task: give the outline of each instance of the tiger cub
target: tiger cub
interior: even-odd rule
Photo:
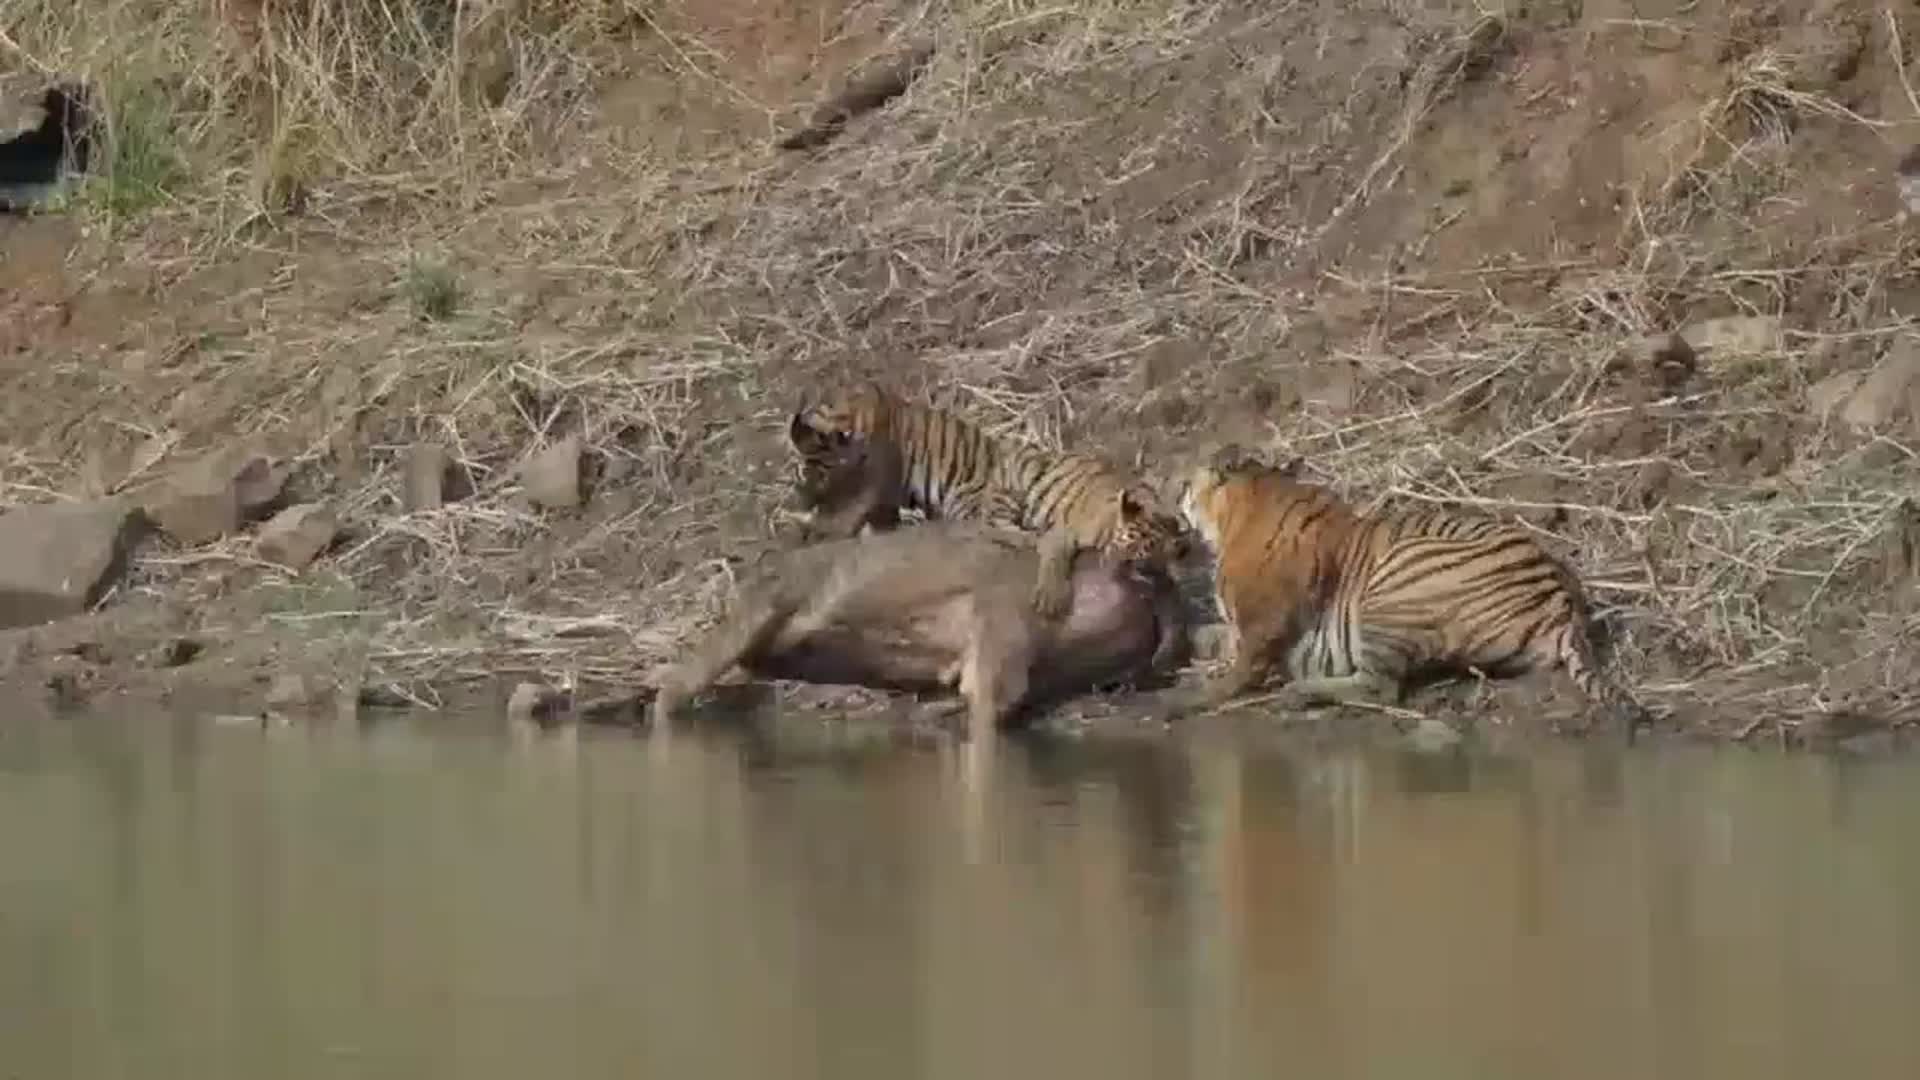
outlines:
[[[1032,594],[1032,608],[1042,619],[1058,620],[1072,603],[1071,572],[1076,552],[1093,549],[1120,563],[1136,565],[1167,593],[1166,604],[1178,602],[1167,569],[1186,555],[1188,530],[1148,484],[1128,480],[1095,456],[1054,453],[1014,441],[997,439],[950,411],[904,400],[870,381],[842,397],[801,408],[790,417],[789,441],[798,458],[794,487],[802,505],[814,511],[813,534],[830,540],[854,536],[864,524],[878,530],[897,527],[901,509],[918,509],[928,517],[968,520],[1039,535],[1039,568]],[[1170,662],[1182,641],[1166,641],[1155,663]]]
[[[1215,593],[1230,628],[1233,656],[1226,672],[1202,690],[1201,703],[1217,706],[1254,688],[1275,665],[1291,680],[1281,694],[1293,703],[1402,700],[1409,677],[1435,669],[1474,669],[1497,678],[1562,664],[1583,695],[1631,737],[1635,727],[1650,720],[1643,708],[1602,669],[1590,641],[1586,600],[1577,578],[1522,529],[1440,508],[1363,516],[1331,492],[1229,450],[1193,471],[1182,495],[1181,512],[1216,558]]]

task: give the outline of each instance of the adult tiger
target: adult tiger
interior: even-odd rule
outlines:
[[[798,458],[795,486],[800,502],[815,514],[810,532],[831,540],[856,535],[864,524],[878,530],[897,526],[901,509],[919,509],[929,518],[971,520],[1039,535],[1039,568],[1032,594],[1033,611],[1047,621],[1064,615],[1071,601],[1071,571],[1075,554],[1084,548],[1141,568],[1160,587],[1166,606],[1180,602],[1167,571],[1186,554],[1188,530],[1148,484],[1127,478],[1099,458],[1086,454],[1056,453],[1011,440],[997,439],[951,411],[905,400],[868,380],[849,393],[802,407],[789,418],[789,441]],[[1181,662],[1174,654],[1186,646],[1184,633],[1163,642],[1155,667]],[[1163,606],[1163,625],[1185,625]]]
[[[1401,700],[1410,677],[1431,669],[1472,669],[1497,677],[1562,665],[1584,696],[1630,735],[1649,715],[1601,666],[1590,639],[1586,599],[1577,577],[1520,528],[1450,509],[1426,508],[1364,516],[1330,492],[1229,449],[1192,471],[1182,493],[1181,512],[1214,557],[1216,596],[1229,625],[1232,657],[1226,672],[1202,689],[1200,703],[1217,706],[1252,689],[1277,665],[1290,678],[1280,696],[1290,703]]]

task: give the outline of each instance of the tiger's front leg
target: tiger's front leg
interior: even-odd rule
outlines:
[[[1196,706],[1206,709],[1219,708],[1250,691],[1260,682],[1264,674],[1264,665],[1257,662],[1255,651],[1242,647],[1236,649],[1225,670],[1203,682],[1196,697]]]
[[[1074,558],[1079,548],[1078,539],[1072,531],[1062,526],[1055,526],[1042,535],[1038,548],[1038,570],[1031,597],[1031,609],[1043,621],[1052,622],[1064,617],[1070,609],[1073,596],[1072,575]]]
[[[1198,687],[1174,692],[1162,700],[1171,702],[1159,710],[1159,719],[1166,724],[1185,714],[1212,710],[1226,705],[1257,685],[1265,675],[1266,666],[1256,651],[1238,646],[1224,671],[1203,681]]]
[[[1334,705],[1398,704],[1401,698],[1399,681],[1363,670],[1346,676],[1309,677],[1290,681],[1277,691],[1276,700],[1284,706],[1303,707],[1317,704]]]

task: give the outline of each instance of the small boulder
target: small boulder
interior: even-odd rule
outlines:
[[[581,501],[581,439],[572,434],[531,456],[521,467],[520,479],[528,497],[536,504],[554,509],[577,507]]]
[[[332,509],[319,503],[293,505],[281,511],[263,525],[255,542],[255,552],[261,559],[297,572],[304,569],[331,545],[339,533],[339,519]]]
[[[1679,332],[1649,337],[1641,344],[1648,369],[1662,388],[1671,391],[1677,390],[1691,378],[1698,366],[1698,357],[1692,345]]]
[[[1861,380],[1840,410],[1840,420],[1852,427],[1862,430],[1881,429],[1903,421],[1910,422],[1920,418],[1920,336],[1902,335],[1894,342],[1879,365]]]
[[[1898,162],[1896,168],[1898,189],[1907,211],[1914,214],[1920,214],[1920,144],[1905,152]]]
[[[1879,557],[1879,585],[1887,595],[1903,601],[1913,601],[1911,586],[1920,581],[1920,504],[1912,498],[1904,498],[1892,509],[1878,541]]]
[[[256,447],[243,445],[209,453],[141,491],[142,509],[162,530],[180,542],[191,545],[209,542],[232,532],[271,509],[278,500],[285,482],[285,469]]]
[[[410,447],[405,460],[402,494],[402,507],[409,512],[441,507],[445,500],[446,476],[450,464],[446,449],[435,443],[418,443]]]
[[[539,684],[524,682],[517,684],[507,703],[508,724],[516,729],[524,729],[530,726],[543,726],[552,721],[567,703],[569,696],[564,691]]]
[[[97,602],[123,571],[142,528],[136,508],[116,499],[95,502],[26,506],[0,514],[0,628],[30,626],[81,613]]]
[[[314,705],[320,700],[323,688],[302,675],[290,673],[279,676],[270,684],[265,700],[268,710],[281,713],[305,709]]]
[[[1769,316],[1728,316],[1707,319],[1691,325],[1681,332],[1682,339],[1691,350],[1723,353],[1763,353],[1780,351],[1783,346],[1782,324],[1780,318]]]
[[[158,668],[173,668],[183,666],[193,661],[205,650],[202,642],[189,637],[176,637],[165,642],[151,650],[146,657],[147,666]]]
[[[1457,729],[1445,721],[1430,717],[1420,719],[1407,734],[1407,741],[1414,749],[1426,753],[1441,753],[1456,746],[1464,739]]]

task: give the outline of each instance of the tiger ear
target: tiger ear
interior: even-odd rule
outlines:
[[[796,411],[791,416],[788,431],[789,441],[793,448],[803,453],[813,452],[819,449],[821,441],[820,434],[808,421],[804,411]]]
[[[1130,522],[1138,520],[1146,514],[1146,509],[1139,499],[1131,491],[1123,490],[1117,495],[1119,515],[1121,520]]]

